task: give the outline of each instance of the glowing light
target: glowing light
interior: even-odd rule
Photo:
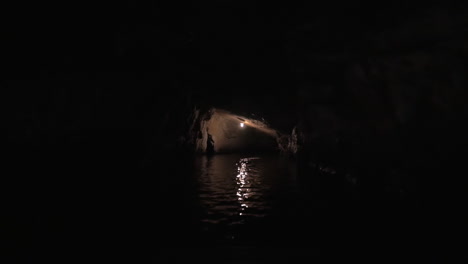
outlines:
[[[248,207],[249,209],[249,197],[252,197],[252,194],[250,193],[250,189],[248,185],[246,187],[246,184],[250,184],[249,175],[247,172],[249,170],[248,166],[249,160],[249,158],[244,158],[246,159],[241,159],[237,164],[236,162],[238,172],[236,180],[237,186],[237,190],[236,194],[238,202],[240,206],[240,211],[245,211]]]
[[[240,127],[244,127],[244,123],[240,123]]]

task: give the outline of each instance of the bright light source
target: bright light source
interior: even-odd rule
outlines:
[[[240,123],[240,127],[244,127],[244,123]]]

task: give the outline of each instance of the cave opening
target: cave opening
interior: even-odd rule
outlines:
[[[197,153],[214,154],[241,153],[275,153],[280,151],[279,140],[281,133],[271,127],[263,120],[238,115],[226,110],[217,108],[211,108],[205,113],[197,118],[193,119],[194,124],[188,134],[198,135],[194,143],[194,147]]]

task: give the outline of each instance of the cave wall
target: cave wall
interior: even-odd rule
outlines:
[[[293,70],[298,73],[299,84],[296,91],[299,121],[298,128],[302,138],[303,148],[312,151],[316,159],[326,159],[327,155],[333,160],[343,155],[350,159],[352,164],[364,163],[370,159],[379,166],[394,166],[396,162],[409,163],[410,159],[421,166],[424,162],[438,160],[441,153],[454,152],[467,142],[461,132],[466,130],[461,126],[467,119],[467,107],[465,103],[468,98],[466,76],[468,72],[466,66],[467,59],[466,20],[466,12],[462,10],[455,11],[429,9],[418,13],[410,18],[400,20],[397,24],[385,30],[365,36],[359,43],[360,47],[348,41],[353,52],[330,52],[322,54],[315,53],[314,49],[301,48],[301,53],[306,54],[301,63],[292,63]],[[296,41],[300,43],[315,31],[296,32]],[[318,72],[323,72],[322,77],[316,78]]]
[[[319,53],[318,44],[306,46],[299,45],[311,40],[317,28],[301,29],[294,33],[292,43],[288,46],[291,51],[291,68],[296,74],[295,104],[291,107],[296,108],[298,152],[296,156],[299,162],[299,168],[306,174],[312,175],[319,169],[329,166],[351,176],[345,180],[371,197],[395,197],[399,199],[409,199],[443,207],[443,201],[460,201],[467,198],[462,188],[468,184],[465,177],[460,177],[460,173],[466,170],[463,159],[467,154],[468,88],[466,77],[468,73],[467,31],[468,17],[467,9],[432,9],[422,8],[406,18],[400,18],[392,25],[377,32],[369,32],[360,39],[343,40],[341,47],[347,51],[337,49]]]

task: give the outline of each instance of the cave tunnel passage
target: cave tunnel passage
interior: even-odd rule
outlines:
[[[200,152],[212,154],[217,153],[250,152],[273,152],[278,150],[278,146],[277,139],[278,135],[277,131],[269,127],[264,122],[231,113],[228,111],[220,109],[211,109],[207,118],[203,118],[200,122],[200,130],[202,137],[198,138],[197,149]]]

